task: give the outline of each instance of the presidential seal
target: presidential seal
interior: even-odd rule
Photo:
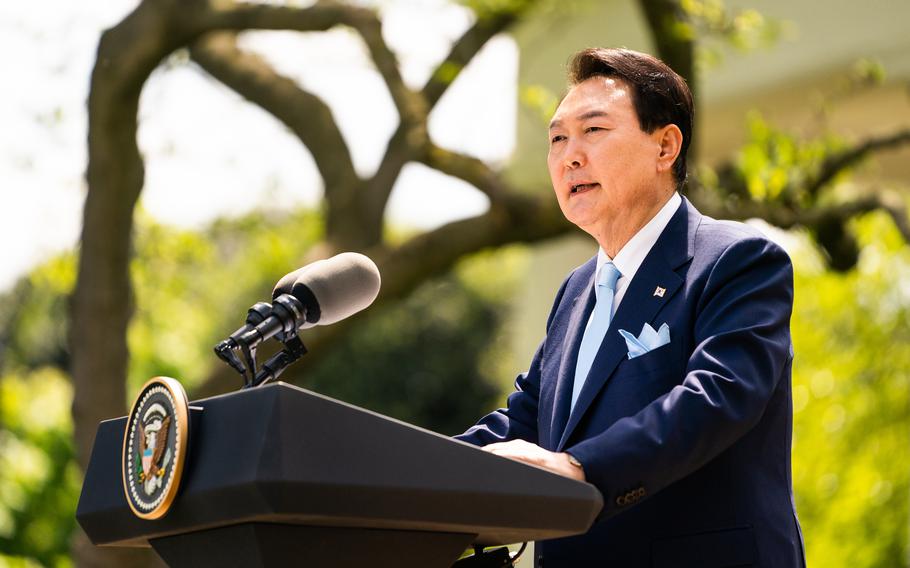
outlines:
[[[122,480],[129,506],[136,515],[144,519],[158,519],[168,511],[178,491],[187,451],[189,429],[187,397],[182,386],[175,378],[157,377],[147,382],[140,391],[129,414],[124,438],[122,462]]]

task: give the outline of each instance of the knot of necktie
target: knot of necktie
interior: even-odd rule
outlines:
[[[607,289],[613,292],[615,292],[617,281],[622,276],[620,272],[612,262],[608,262],[602,266],[598,278],[597,284],[598,300],[600,297],[601,288]]]

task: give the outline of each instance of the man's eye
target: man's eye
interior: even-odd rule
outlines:
[[[588,132],[600,131],[605,130],[604,128],[597,126],[590,126],[592,127],[587,127],[585,131]]]
[[[551,138],[550,143],[553,144],[565,140],[565,136],[561,135],[556,135]]]

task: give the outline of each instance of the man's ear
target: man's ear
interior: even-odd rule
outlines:
[[[679,127],[674,124],[669,124],[656,129],[652,135],[659,146],[660,152],[658,156],[657,165],[659,172],[668,171],[672,169],[672,167],[682,148],[683,136]]]

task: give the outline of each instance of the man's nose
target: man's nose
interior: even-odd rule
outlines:
[[[563,157],[564,161],[564,166],[568,169],[575,169],[584,165],[586,160],[584,151],[580,144],[570,140],[567,144],[565,153]]]

